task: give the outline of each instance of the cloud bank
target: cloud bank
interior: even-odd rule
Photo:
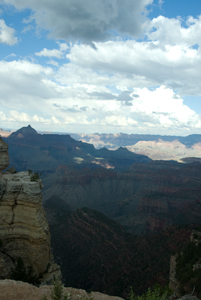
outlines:
[[[103,41],[109,39],[117,33],[134,37],[138,36],[142,32],[143,22],[145,19],[147,5],[152,3],[154,0],[123,0],[84,0],[56,0],[58,1],[50,0],[0,0],[5,4],[10,4],[19,10],[30,9],[34,12],[26,19],[26,23],[30,23],[34,21],[39,28],[44,29],[50,32],[50,36],[56,39],[71,40],[75,41],[80,40],[86,43],[90,43],[96,41]]]
[[[151,20],[148,17],[147,5],[152,4],[153,0],[127,0],[123,1],[117,0],[73,0],[60,0],[56,2],[52,0],[0,0],[0,4],[11,5],[21,12],[27,10],[27,16],[23,24],[32,25],[38,31],[43,31],[55,40],[54,47],[42,47],[32,51],[29,57],[6,56],[12,61],[0,60],[1,104],[1,122],[6,127],[19,127],[29,123],[38,125],[42,129],[73,132],[111,132],[176,134],[186,135],[192,133],[200,133],[201,125],[201,116],[184,103],[185,96],[201,96],[200,78],[201,58],[200,40],[201,30],[201,17],[189,17],[184,20],[180,18],[168,18],[164,16],[159,16]],[[13,45],[17,42],[14,29],[8,27],[3,20],[0,24],[6,34],[3,42],[0,35],[0,41],[9,45]],[[164,1],[158,1],[158,5],[162,5]]]

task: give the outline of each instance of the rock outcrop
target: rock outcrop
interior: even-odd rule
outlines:
[[[173,291],[174,291],[177,296],[180,296],[179,283],[177,279],[176,278],[176,260],[178,256],[178,254],[174,254],[176,255],[171,255],[170,262],[170,269],[169,284],[169,288]]]
[[[8,146],[0,137],[0,172],[7,168],[9,164],[8,148]]]
[[[42,205],[42,195],[41,193],[42,183],[38,176],[30,172],[22,172],[16,173],[8,171],[4,173],[0,173],[0,244],[0,278],[9,278],[12,272],[12,269],[16,266],[16,262],[20,257],[23,261],[26,268],[31,267],[35,275],[43,274],[49,267],[53,262],[50,250],[50,235],[49,226]],[[0,139],[0,165],[1,171],[8,166],[8,146]],[[54,271],[60,272],[58,267],[53,266]],[[52,277],[46,275],[46,279],[48,282],[48,277]],[[50,275],[50,271],[46,273]]]
[[[51,287],[49,286],[44,285],[38,288],[32,285],[22,282],[17,282],[13,280],[0,280],[0,282],[1,300],[19,300],[24,299],[31,300],[35,300],[42,299],[46,295],[48,300],[53,299],[50,297]],[[112,296],[111,296],[97,292],[93,292],[89,295],[85,290],[72,288],[71,287],[65,288],[64,286],[63,291],[64,295],[68,295],[68,299],[77,300],[81,299],[106,300],[123,300],[123,298]]]

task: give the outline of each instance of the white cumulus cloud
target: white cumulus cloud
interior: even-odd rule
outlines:
[[[177,45],[181,45],[192,46],[196,44],[200,45],[201,41],[200,39],[201,33],[201,16],[197,17],[199,18],[188,17],[185,21],[180,18],[168,18],[161,15],[147,23],[146,32],[147,36],[149,40],[156,41],[163,45],[167,45],[167,44],[172,46]]]
[[[4,20],[2,19],[0,19],[0,43],[4,43],[10,45],[10,46],[16,44],[17,42],[17,37],[15,37],[15,29],[12,28],[7,26]]]
[[[59,50],[55,49],[49,50],[46,48],[45,47],[42,51],[38,52],[35,53],[36,56],[40,56],[51,57],[55,57],[59,59],[61,59],[63,54],[63,52]]]

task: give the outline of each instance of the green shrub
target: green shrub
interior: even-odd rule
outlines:
[[[133,291],[132,286],[129,296],[129,300],[163,300],[167,299],[168,291],[162,292],[161,287],[158,287],[156,284],[155,287],[153,289],[149,288],[146,293],[145,293],[140,296],[135,294]]]
[[[34,173],[31,175],[31,181],[38,181],[40,178],[38,172]]]
[[[40,179],[39,174],[38,172],[32,173],[34,172],[30,169],[28,169],[29,176],[31,176],[30,180],[31,178],[31,181],[38,181]]]
[[[65,295],[64,296],[63,285],[61,281],[59,278],[55,278],[57,279],[54,279],[52,288],[51,289],[50,296],[52,300],[72,300],[74,298],[74,300],[93,300],[93,297],[89,296],[91,297],[80,296],[78,295],[75,299],[73,296],[72,298],[72,293],[67,293],[69,294]],[[47,300],[47,296],[45,296],[40,300]]]
[[[195,287],[195,291],[196,295],[200,298],[201,294],[201,284],[200,286],[201,278],[201,269],[193,270],[193,268],[194,264],[199,263],[199,262],[201,258],[201,244],[196,245],[196,244],[192,242],[188,242],[182,250],[178,257],[176,261],[176,277],[180,283],[180,290],[181,294],[185,293],[183,286],[189,283],[192,289]]]
[[[63,286],[61,280],[60,280],[57,278],[56,278],[53,283],[53,287],[51,289],[51,299],[54,300],[62,300],[64,299],[63,290]]]
[[[171,294],[172,296],[173,291],[168,287],[170,286],[165,285],[167,286],[163,286],[157,283],[153,286],[153,290],[158,289],[160,291],[160,295],[162,295],[166,293],[167,293],[168,298]]]
[[[29,175],[31,175],[33,173],[31,169],[28,169]]]

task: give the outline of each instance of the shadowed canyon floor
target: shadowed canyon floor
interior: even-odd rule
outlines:
[[[168,285],[169,275],[169,267],[170,255],[179,251],[189,239],[190,233],[190,227],[182,228],[175,226],[170,227],[160,234],[144,236],[134,236],[128,233],[116,222],[107,217],[103,214],[88,208],[79,209],[74,212],[70,212],[70,208],[65,201],[53,197],[44,203],[45,209],[50,226],[53,252],[56,260],[60,265],[66,285],[93,291],[97,290],[112,295],[116,295],[127,298],[131,285],[136,294],[145,292],[148,288],[156,283],[164,284]]]

